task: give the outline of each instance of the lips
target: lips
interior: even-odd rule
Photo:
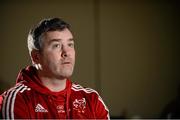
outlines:
[[[62,64],[70,64],[70,62],[65,62]]]
[[[62,64],[71,64],[71,62],[62,62]]]
[[[72,61],[69,57],[69,59],[62,59],[61,62],[62,65],[68,65],[72,64]]]

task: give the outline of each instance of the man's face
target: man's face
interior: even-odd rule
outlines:
[[[39,63],[41,67],[41,74],[53,78],[59,78],[57,79],[67,78],[71,76],[73,72],[75,61],[75,53],[73,37],[72,33],[67,29],[65,29],[61,31],[50,31],[43,34],[41,38],[43,42],[42,46],[42,50],[40,53],[40,59]]]

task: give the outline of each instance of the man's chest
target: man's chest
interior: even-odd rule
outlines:
[[[31,98],[28,105],[29,111],[29,115],[30,113],[31,118],[40,118],[38,119],[45,118],[62,118],[60,119],[71,118],[79,119],[86,118],[94,118],[94,112],[92,106],[90,102],[87,98],[83,96],[78,95],[76,96],[71,97],[68,99],[54,99],[53,97],[49,96],[37,96],[32,99]]]

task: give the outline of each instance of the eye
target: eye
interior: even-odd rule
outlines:
[[[61,45],[59,44],[54,44],[53,43],[52,48],[61,48]]]
[[[74,48],[74,43],[69,43],[68,46],[72,48]]]

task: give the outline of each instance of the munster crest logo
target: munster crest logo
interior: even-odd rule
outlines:
[[[73,109],[81,113],[84,113],[85,111],[86,106],[86,102],[85,98],[81,98],[83,99],[75,99],[73,103]]]

